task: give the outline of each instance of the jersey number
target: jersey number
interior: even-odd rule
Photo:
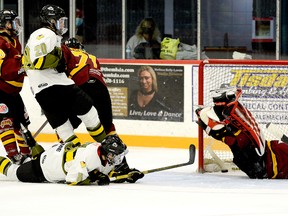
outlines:
[[[42,43],[34,47],[35,55],[35,57],[39,57],[38,58],[42,56],[47,55],[47,51],[46,44],[44,43]]]

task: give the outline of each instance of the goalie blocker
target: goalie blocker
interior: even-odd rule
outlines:
[[[229,91],[221,89],[222,90],[215,90],[213,97],[214,106],[206,108],[198,108],[196,111],[199,126],[210,136],[217,140],[219,140],[228,145],[232,152],[233,156],[233,162],[244,172],[251,178],[288,179],[288,168],[286,164],[288,163],[288,143],[285,143],[278,140],[265,140],[259,127],[258,124],[248,109],[247,109],[238,101],[243,91],[239,88],[232,93],[230,88]]]

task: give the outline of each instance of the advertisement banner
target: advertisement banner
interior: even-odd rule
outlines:
[[[184,66],[154,65],[146,65],[102,64],[101,67],[103,73],[110,93],[112,104],[113,115],[115,119],[151,120],[156,121],[169,121],[184,122]]]
[[[205,68],[204,88],[206,104],[212,104],[212,99],[209,93],[213,89],[234,87],[241,88],[243,93],[240,102],[248,109],[249,109],[260,124],[275,123],[288,125],[288,85],[287,87],[288,77],[287,69],[279,66],[261,66],[263,65],[255,66],[220,66],[213,66]]]

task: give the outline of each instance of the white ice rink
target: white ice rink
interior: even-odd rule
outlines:
[[[288,180],[251,180],[240,172],[229,173],[203,174],[197,173],[197,158],[194,165],[148,174],[136,183],[112,184],[108,186],[70,186],[63,184],[41,183],[37,184],[33,183],[10,182],[6,180],[4,176],[0,175],[0,195],[1,199],[0,216],[60,216],[79,216],[83,215],[90,216],[119,216],[158,215],[165,216],[169,215],[198,216],[264,216],[268,215],[275,216],[288,216]],[[130,166],[143,170],[152,169],[188,161],[188,150],[179,149],[146,148],[130,147],[127,159]],[[5,155],[3,148],[0,148],[1,155]]]

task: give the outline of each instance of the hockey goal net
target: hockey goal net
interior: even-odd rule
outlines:
[[[221,88],[230,88],[232,87],[241,88],[243,93],[239,101],[247,108],[249,109],[257,121],[263,131],[265,138],[269,140],[278,138],[265,128],[268,123],[274,123],[280,131],[287,134],[288,128],[288,61],[264,60],[214,60],[205,60],[200,63],[198,74],[198,106],[204,105],[204,107],[213,105],[210,91]],[[199,172],[212,171],[218,171],[228,169],[238,169],[232,162],[233,157],[231,152],[227,146],[223,143],[216,141],[212,138],[208,137],[199,126],[198,136],[199,134],[199,149],[198,168]],[[219,167],[215,169],[215,166],[209,166],[214,163]]]

